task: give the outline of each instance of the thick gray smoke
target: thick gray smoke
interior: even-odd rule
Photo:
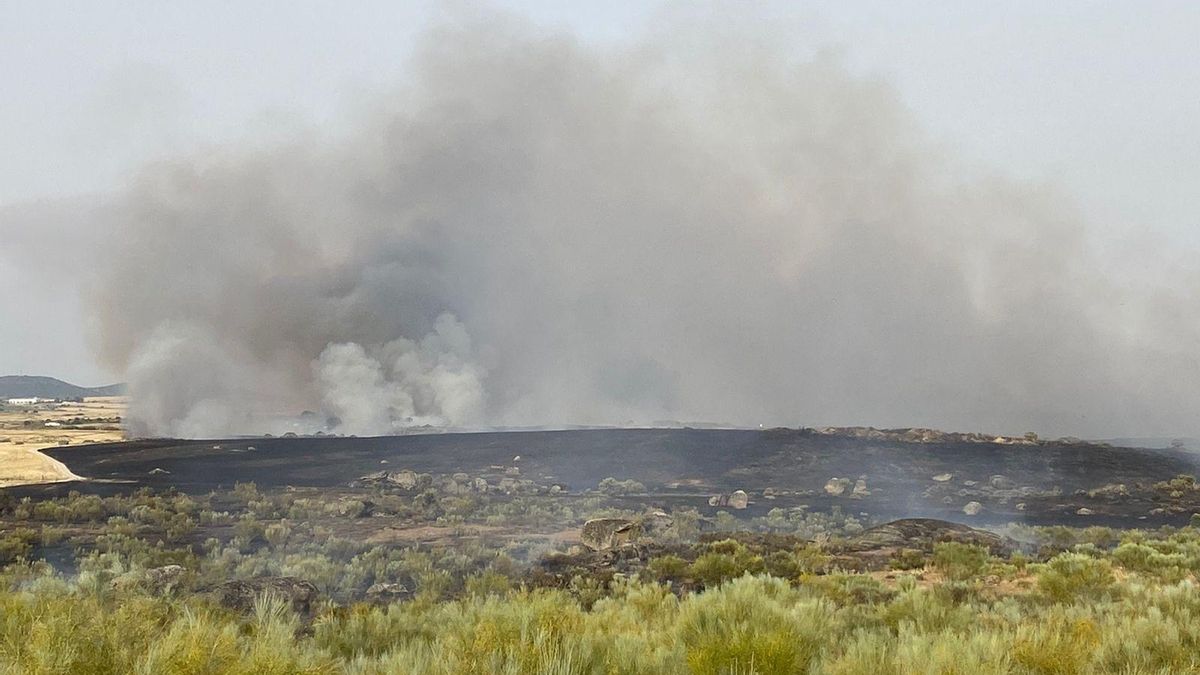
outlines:
[[[425,37],[401,85],[347,136],[308,135],[269,149],[225,150],[154,166],[98,217],[108,224],[92,304],[101,356],[127,374],[135,404],[129,413],[136,433],[199,436],[271,430],[271,414],[311,409],[345,433],[384,433],[415,424],[465,426],[706,420],[742,424],[866,424],[1088,435],[1196,432],[1191,413],[1200,401],[1196,308],[1191,292],[1121,289],[1088,253],[1085,229],[1070,205],[1052,190],[967,171],[924,136],[887,84],[851,75],[833,59],[797,62],[762,42],[673,32],[670,39],[618,49],[590,47],[513,21],[493,17],[436,28]]]

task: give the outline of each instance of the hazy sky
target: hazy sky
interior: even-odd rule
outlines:
[[[1148,237],[1165,238],[1187,253],[1200,247],[1200,32],[1200,4],[1192,2],[987,2],[768,2],[748,14],[718,4],[689,12],[748,27],[760,23],[787,32],[798,54],[832,50],[854,68],[890,81],[930,134],[961,157],[1009,176],[1047,181],[1064,189],[1087,217],[1097,247],[1117,253]],[[359,102],[396,82],[415,33],[442,9],[437,3],[353,2],[71,2],[0,0],[0,207],[119,188],[145,162],[227,141],[258,142],[309,127],[336,128],[355,116]],[[56,281],[62,270],[21,270],[5,257],[0,245],[0,372],[46,373],[90,385],[116,378],[95,365],[71,286]],[[546,26],[568,29],[585,42],[622,41],[632,34],[653,34],[658,9],[644,2],[577,3],[493,2]]]

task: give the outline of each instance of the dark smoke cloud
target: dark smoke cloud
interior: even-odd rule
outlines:
[[[488,16],[449,23],[426,34],[399,88],[344,137],[309,135],[269,148],[229,149],[148,167],[129,193],[109,200],[92,299],[100,356],[128,375],[135,404],[129,413],[136,433],[199,436],[270,430],[268,413],[308,408],[339,420],[342,433],[384,433],[406,425],[618,423],[673,419],[755,424],[867,424],[1097,435],[1194,432],[1200,380],[1196,359],[1197,315],[1191,292],[1120,288],[1088,252],[1084,222],[1054,190],[964,170],[923,134],[890,87],[821,57],[798,61],[751,35],[728,40],[682,28],[665,40],[618,49],[589,47],[504,17]]]

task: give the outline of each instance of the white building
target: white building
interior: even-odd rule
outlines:
[[[9,405],[21,406],[22,405],[33,405],[39,403],[52,401],[52,399],[33,397],[9,398],[5,401]]]

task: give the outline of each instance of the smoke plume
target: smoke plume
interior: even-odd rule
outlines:
[[[640,424],[667,419],[753,424],[863,424],[1099,435],[1194,432],[1200,375],[1194,355],[1198,316],[1190,287],[1126,289],[1088,252],[1087,229],[1067,199],[1051,189],[967,170],[925,135],[885,81],[853,75],[834,58],[796,59],[752,36],[723,39],[664,26],[661,41],[599,48],[507,18],[490,16],[444,24],[425,35],[395,92],[380,99],[350,134],[307,134],[271,147],[226,148],[145,168],[132,188],[92,213],[105,232],[89,298],[100,357],[128,376],[134,403],[129,415],[136,434],[203,436],[271,430],[271,414],[309,409],[342,433],[379,434],[414,425]]]

